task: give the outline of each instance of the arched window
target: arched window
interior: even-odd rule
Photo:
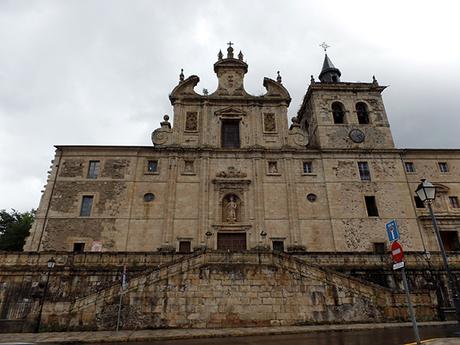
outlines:
[[[334,123],[337,124],[341,124],[345,123],[345,112],[342,103],[338,102],[334,102],[332,105],[332,110]]]
[[[356,105],[356,110],[359,124],[369,124],[369,116],[368,109],[366,104],[362,102],[358,102]]]

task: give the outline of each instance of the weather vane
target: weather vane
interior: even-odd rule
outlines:
[[[327,45],[324,41],[323,43],[319,45],[319,46],[323,48],[326,53],[327,49],[331,46]]]

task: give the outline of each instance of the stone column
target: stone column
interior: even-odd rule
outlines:
[[[167,200],[165,200],[166,207],[164,216],[163,239],[163,243],[162,248],[166,251],[171,251],[175,249],[174,238],[174,221],[176,198],[176,188],[178,172],[178,160],[177,156],[173,155],[168,158],[168,179]]]

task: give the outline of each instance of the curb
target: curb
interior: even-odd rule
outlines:
[[[148,330],[126,330],[117,332],[113,331],[73,332],[68,332],[26,333],[5,333],[0,336],[3,342],[26,342],[49,343],[58,343],[60,344],[71,343],[75,344],[94,343],[149,341],[176,340],[204,338],[225,337],[259,336],[270,335],[297,334],[330,331],[342,331],[340,332],[407,327],[412,327],[411,322],[404,322],[402,323],[355,324],[314,325],[306,326],[267,327],[251,328],[232,328],[210,329],[170,329]],[[457,324],[456,320],[445,322],[419,322],[419,327],[450,325]]]

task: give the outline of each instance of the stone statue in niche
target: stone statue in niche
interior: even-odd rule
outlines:
[[[186,115],[186,119],[185,130],[188,131],[197,131],[198,129],[198,114],[195,112],[188,112]]]
[[[185,162],[184,171],[186,173],[194,173],[194,162],[190,160],[186,160]]]
[[[230,195],[229,195],[224,198],[223,207],[223,221],[230,223],[234,223],[239,221],[240,205],[238,197],[232,194]]]
[[[278,173],[277,162],[270,162],[268,163],[269,165],[269,173],[272,174],[276,174]]]

